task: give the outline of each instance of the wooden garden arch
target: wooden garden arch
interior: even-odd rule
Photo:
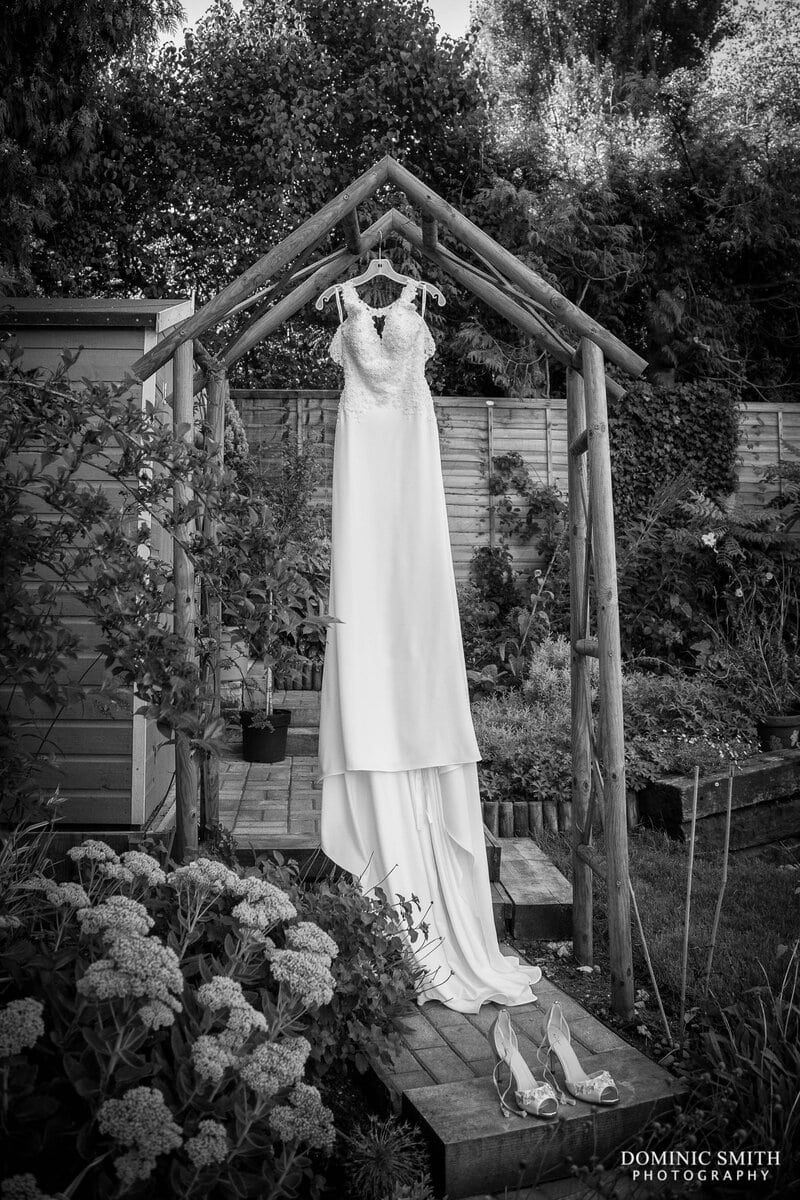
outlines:
[[[173,421],[184,437],[193,435],[195,393],[207,387],[207,421],[221,456],[228,368],[343,275],[390,234],[397,235],[529,336],[567,368],[569,469],[572,758],[573,934],[576,957],[584,964],[592,964],[592,897],[593,871],[607,880],[612,1006],[623,1017],[633,1015],[633,991],[621,665],[607,395],[619,396],[624,390],[604,372],[606,358],[634,378],[641,374],[648,363],[389,155],[384,157],[192,315],[169,330],[158,344],[134,363],[132,372],[141,382],[173,358]],[[185,738],[176,747],[176,854],[196,850],[198,833],[198,768]],[[176,543],[174,565],[176,630],[192,645],[195,618],[193,565]],[[393,208],[361,231],[356,208],[385,183],[401,189],[422,214],[419,225]],[[243,329],[215,360],[198,341],[205,331],[246,308],[254,310]],[[599,721],[595,731],[591,709],[589,659],[599,660]],[[472,253],[475,263],[462,259],[438,241],[439,222]],[[206,822],[217,818],[218,792],[213,763],[205,787]],[[315,260],[313,253],[336,226],[342,234],[345,246]],[[604,863],[591,845],[594,814],[604,827],[606,854]],[[547,322],[550,314],[579,337],[574,346]],[[183,485],[175,485],[176,512],[188,499]]]

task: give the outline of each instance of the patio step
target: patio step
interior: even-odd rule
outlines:
[[[620,1104],[609,1108],[583,1103],[560,1107],[558,1118],[550,1121],[502,1116],[492,1078],[494,1062],[487,1035],[498,1008],[487,1004],[476,1014],[459,1014],[437,1002],[411,1007],[398,1023],[403,1045],[388,1068],[372,1060],[370,1070],[388,1105],[422,1130],[430,1146],[436,1192],[457,1200],[535,1186],[571,1175],[568,1159],[581,1166],[595,1155],[602,1159],[656,1116],[668,1114],[687,1092],[683,1084],[585,1011],[579,1003],[544,978],[535,986],[537,1001],[510,1010],[523,1057],[534,1065],[550,1003],[558,998],[570,1027],[576,1052],[586,1071],[609,1069],[622,1096]]]

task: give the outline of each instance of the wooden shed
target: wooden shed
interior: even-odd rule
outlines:
[[[76,590],[62,596],[61,613],[81,638],[81,653],[70,671],[71,681],[83,676],[89,690],[83,703],[60,710],[52,727],[53,715],[45,708],[31,711],[20,698],[0,697],[20,721],[20,737],[39,738],[45,731],[53,760],[37,778],[44,790],[59,788],[62,801],[60,829],[140,831],[146,828],[166,797],[174,775],[174,751],[164,744],[154,722],[136,714],[135,695],[116,705],[101,694],[102,662],[97,653],[98,634]],[[23,350],[22,367],[50,371],[58,365],[63,349],[81,352],[68,374],[73,379],[122,384],[133,363],[156,344],[164,332],[193,313],[193,302],[188,299],[50,299],[31,297],[0,300],[0,330],[15,337]],[[157,402],[172,390],[172,360],[133,391],[137,403]],[[171,560],[171,548],[163,531],[152,528],[153,553]],[[113,483],[99,475],[90,482],[112,487]]]

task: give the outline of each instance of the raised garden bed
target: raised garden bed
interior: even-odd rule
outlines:
[[[752,756],[737,766],[733,784],[731,838],[731,849],[745,849],[800,835],[800,750],[778,750]],[[672,837],[686,838],[690,833],[694,780],[687,776],[673,776],[654,782],[638,793],[639,818],[643,824],[665,829]],[[728,786],[728,769],[701,779],[698,793],[696,838],[699,846],[721,845],[723,840]]]

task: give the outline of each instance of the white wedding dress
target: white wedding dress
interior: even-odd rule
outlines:
[[[541,972],[500,954],[494,925],[477,779],[478,748],[471,719],[434,408],[423,370],[436,345],[414,302],[416,286],[412,281],[394,303],[383,309],[370,308],[350,286],[343,289],[346,317],[335,333],[329,353],[345,370],[334,447],[330,612],[338,621],[328,627],[322,690],[319,752],[322,783],[321,844],[328,857],[360,879],[365,891],[379,884],[389,896],[419,897],[430,934],[418,957],[429,973],[418,1002],[436,999],[461,1012],[476,1012],[489,1001],[510,1005],[528,1003]],[[385,320],[381,336],[375,317]]]

